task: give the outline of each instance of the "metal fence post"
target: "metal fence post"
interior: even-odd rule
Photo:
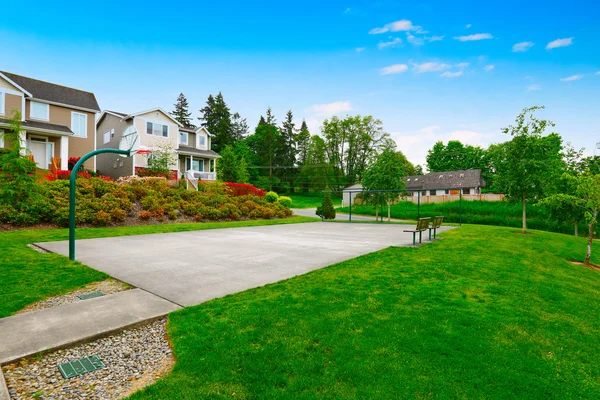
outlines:
[[[352,193],[354,192],[349,191],[349,222],[352,222]],[[343,194],[342,197],[343,199]]]
[[[463,201],[463,190],[461,187],[460,192],[460,213],[459,222],[460,220],[459,226],[462,226],[462,219]]]
[[[416,219],[420,219],[420,205],[421,191],[416,192],[418,193],[418,218]]]

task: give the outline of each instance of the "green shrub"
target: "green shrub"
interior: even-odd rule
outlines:
[[[101,210],[96,213],[96,215],[94,219],[94,225],[101,226],[106,226],[110,224],[112,220],[111,214],[108,213],[102,210]]]
[[[292,200],[290,197],[284,196],[280,196],[278,199],[279,204],[280,204],[288,208],[290,208],[292,205]]]
[[[316,214],[320,217],[326,219],[335,219],[336,215],[336,211],[333,205],[331,197],[331,193],[329,190],[325,190],[323,197],[323,205],[317,208]]]
[[[270,191],[266,193],[265,197],[264,197],[267,202],[272,203],[276,202],[277,201],[279,196],[278,195],[276,192]]]

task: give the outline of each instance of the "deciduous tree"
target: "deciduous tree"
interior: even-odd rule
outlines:
[[[522,231],[526,234],[527,226],[527,202],[544,198],[549,195],[548,190],[549,182],[553,182],[562,174],[562,139],[558,134],[554,133],[544,136],[545,129],[555,125],[550,121],[536,118],[533,112],[544,108],[536,106],[522,110],[516,119],[516,123],[503,129],[504,133],[511,135],[512,139],[496,149],[495,160],[496,166],[495,184],[506,196],[507,200],[514,202],[522,202]]]
[[[405,172],[402,157],[391,149],[388,149],[377,156],[375,163],[366,170],[362,182],[363,187],[366,191],[375,190],[396,191],[394,192],[378,192],[370,193],[366,192],[361,194],[364,200],[376,206],[376,217],[378,217],[379,207],[386,205],[388,206],[388,220],[390,220],[390,206],[393,201],[398,199],[400,195],[400,191],[404,190],[405,186],[404,180]]]

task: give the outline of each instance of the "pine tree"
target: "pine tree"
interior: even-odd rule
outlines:
[[[276,120],[274,116],[270,107],[268,107],[266,114],[266,123],[275,126],[276,124]]]
[[[219,180],[226,182],[237,182],[239,173],[238,172],[238,160],[231,146],[226,146],[221,153],[221,157],[218,161],[217,171]]]
[[[311,136],[309,131],[305,120],[303,120],[299,133],[296,135],[295,142],[297,154],[297,162],[299,166],[305,165],[307,160],[310,143]]]
[[[209,95],[206,106],[200,110],[203,116],[199,118],[202,122],[201,126],[205,128],[213,135],[212,140],[212,147],[214,151],[219,152],[223,150],[228,145],[233,145],[235,141],[232,135],[231,124],[231,116],[230,111],[224,100],[222,93],[221,92],[215,97]]]
[[[192,128],[196,128],[192,123],[190,118],[192,114],[189,110],[189,105],[187,99],[183,93],[180,93],[174,106],[174,110],[170,114],[180,123],[185,127]]]
[[[250,180],[248,169],[248,164],[246,161],[245,157],[242,156],[242,157],[238,159],[238,171],[237,182],[240,183],[249,183],[249,178]]]
[[[296,129],[293,120],[293,114],[290,109],[286,114],[286,118],[279,129],[281,136],[280,163],[281,166],[286,167],[279,170],[280,179],[290,187],[284,189],[286,191],[291,189],[296,176],[296,172],[294,168],[296,159],[296,150],[295,143]]]
[[[232,137],[236,142],[243,139],[247,136],[249,132],[249,127],[246,118],[242,118],[239,113],[235,112],[232,117],[231,128]]]

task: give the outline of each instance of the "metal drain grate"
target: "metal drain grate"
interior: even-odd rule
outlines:
[[[94,371],[105,367],[105,365],[101,359],[96,355],[84,358],[71,362],[69,362],[58,365],[59,370],[64,378],[67,379],[81,375],[85,373]]]
[[[77,297],[81,300],[91,299],[94,298],[104,296],[104,293],[97,291],[89,293],[88,293],[78,296]]]

